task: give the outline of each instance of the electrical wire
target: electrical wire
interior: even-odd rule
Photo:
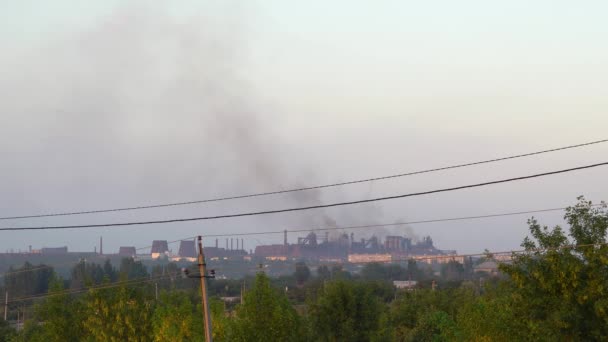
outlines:
[[[591,247],[595,248],[608,245],[608,243],[596,243],[594,244],[572,244],[555,247],[545,248],[538,248],[526,250],[513,250],[497,252],[486,252],[469,254],[451,255],[438,255],[417,257],[419,256],[400,258],[390,261],[390,263],[405,261],[414,261],[433,260],[448,259],[455,260],[458,258],[463,258],[484,256],[505,255],[514,255],[526,253],[538,253],[568,249],[574,249]],[[177,274],[142,278],[108,284],[73,290],[69,290],[57,292],[17,298],[9,300],[6,302],[0,302],[0,306],[9,303],[45,298],[53,296],[75,294],[85,292],[92,290],[105,289],[145,282],[157,281],[163,279],[177,276]],[[369,264],[373,262],[347,262],[350,264]]]
[[[173,274],[151,277],[139,278],[123,281],[116,282],[108,284],[104,284],[76,289],[65,290],[51,293],[28,296],[11,299],[7,301],[0,302],[1,306],[7,303],[21,302],[20,301],[32,300],[50,297],[52,296],[67,295],[76,294],[90,291],[91,290],[100,290],[141,283],[156,281],[173,277],[177,277],[178,273]]]
[[[593,168],[608,165],[608,162],[599,163],[554,171],[487,182],[466,185],[413,193],[359,200],[310,206],[271,210],[220,215],[188,218],[181,218],[165,220],[128,222],[116,223],[89,224],[73,225],[51,226],[15,227],[10,227],[0,228],[0,231],[42,230],[59,229],[75,229],[142,225],[161,224],[196,221],[207,220],[214,220],[232,218],[253,216],[273,214],[318,209],[367,203],[411,197],[447,192],[480,187],[529,179],[559,174]]]
[[[384,176],[321,185],[302,187],[290,189],[240,195],[221,197],[199,200],[150,205],[146,205],[118,208],[55,213],[0,217],[0,220],[11,220],[48,217],[81,215],[127,211],[178,206],[242,199],[282,194],[303,191],[328,188],[361,183],[377,181],[435,172],[467,167],[520,158],[577,148],[608,142],[608,138],[594,141],[545,150],[479,161],[436,168]]]
[[[5,272],[0,274],[0,278],[17,274],[23,273],[32,272],[44,269],[54,269],[61,266],[65,266],[76,265],[83,261],[82,259],[76,262],[72,261],[50,265],[40,265],[25,269],[18,270]],[[188,237],[177,240],[169,241],[167,244],[169,245],[186,240],[190,240],[196,238],[196,236],[192,237]],[[141,247],[134,249],[137,251],[142,250],[149,249],[153,246],[147,246]],[[104,256],[102,253],[98,256]]]
[[[209,234],[203,236],[207,238],[220,237],[265,235],[291,233],[297,233],[315,231],[323,231],[346,230],[374,228],[379,228],[383,227],[433,223],[481,219],[512,216],[547,212],[560,211],[567,209],[567,207],[562,207],[558,208],[554,208],[511,212],[480,215],[456,217],[434,219],[410,221],[402,221],[378,224],[358,225],[331,227],[314,227],[294,229],[254,232],[239,232],[219,234]],[[71,265],[75,263],[72,261],[68,263],[36,266],[28,269],[12,271],[0,274],[0,278],[6,276],[22,273],[36,271],[41,269],[54,268],[60,266]],[[190,236],[166,242],[169,245],[187,240],[192,240],[198,236]],[[136,248],[137,251],[150,249],[153,246],[150,245]],[[593,207],[601,206],[604,204],[594,204]]]

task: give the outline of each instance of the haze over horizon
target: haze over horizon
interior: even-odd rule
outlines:
[[[501,6],[476,0],[464,3],[362,2],[244,2],[157,4],[115,1],[92,3],[61,0],[53,2],[13,2],[0,5],[0,38],[4,45],[0,57],[0,149],[2,172],[0,183],[0,217],[177,202],[353,180],[464,163],[604,139],[608,125],[608,46],[604,41],[608,26],[603,17],[608,5],[592,1],[584,6],[548,1],[512,1]],[[596,202],[607,199],[606,167],[567,174],[461,191],[314,211],[203,222],[101,229],[0,232],[0,251],[67,245],[71,251],[91,251],[103,235],[105,251],[114,252],[122,245],[147,246],[155,239],[171,240],[196,235],[409,221],[572,206],[580,194]],[[169,208],[80,216],[0,221],[0,227],[116,222],[201,216],[310,205],[422,191],[519,176],[608,161],[608,143],[588,147],[462,169],[300,193]],[[410,225],[416,236],[430,235],[440,249],[454,249],[464,253],[516,249],[528,232],[527,215],[480,220]],[[244,237],[246,246],[283,241],[279,235]],[[563,224],[560,212],[535,214],[544,225]],[[408,227],[366,232],[404,234]]]

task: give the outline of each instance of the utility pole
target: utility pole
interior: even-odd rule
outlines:
[[[206,276],[207,276],[205,267],[206,267],[202,244],[202,237],[198,235],[198,247],[199,251],[198,258],[198,264],[202,299],[202,305],[204,320],[205,334],[207,342],[212,342],[212,331],[210,315],[209,310],[209,305],[207,295]]]
[[[8,307],[8,290],[6,290],[5,293],[5,299],[4,316],[4,321],[7,321]]]

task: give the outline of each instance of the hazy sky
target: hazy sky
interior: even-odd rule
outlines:
[[[161,3],[117,1],[0,1],[0,216],[108,208],[193,200],[372,177],[498,157],[608,138],[608,29],[606,1],[534,1],[416,1],[242,1]],[[0,251],[67,245],[72,250],[91,250],[103,234],[105,251],[116,251],[120,245],[147,246],[154,239],[174,239],[201,234],[306,228],[315,226],[386,223],[559,207],[573,204],[579,194],[595,201],[608,199],[607,167],[580,172],[476,189],[348,207],[273,216],[155,226],[59,231],[0,232]],[[308,205],[423,191],[608,161],[608,144],[489,165],[305,193],[166,209],[71,217],[1,221],[0,227],[112,222],[199,216]],[[527,232],[526,216],[410,226],[417,236],[431,235],[439,248],[470,252],[516,249]],[[536,215],[543,224],[561,224],[561,212]],[[276,235],[246,239],[246,247],[282,240]],[[402,234],[408,229],[378,230],[378,234]]]

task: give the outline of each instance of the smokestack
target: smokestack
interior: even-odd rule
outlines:
[[[236,242],[236,250],[239,250],[239,240],[237,237]]]
[[[230,250],[233,250],[233,238],[230,238]]]
[[[226,238],[226,245],[225,249],[228,250],[229,249],[229,245],[228,238]]]
[[[29,252],[31,255],[32,251],[32,247],[33,246],[29,245]]]
[[[103,255],[103,239],[100,235],[100,245],[99,254],[102,255]]]
[[[218,240],[216,237],[215,242],[215,248],[218,248]]]
[[[287,230],[284,230],[284,246],[287,246],[288,245],[287,234]]]
[[[241,239],[241,249],[245,251],[244,246],[244,239]]]

